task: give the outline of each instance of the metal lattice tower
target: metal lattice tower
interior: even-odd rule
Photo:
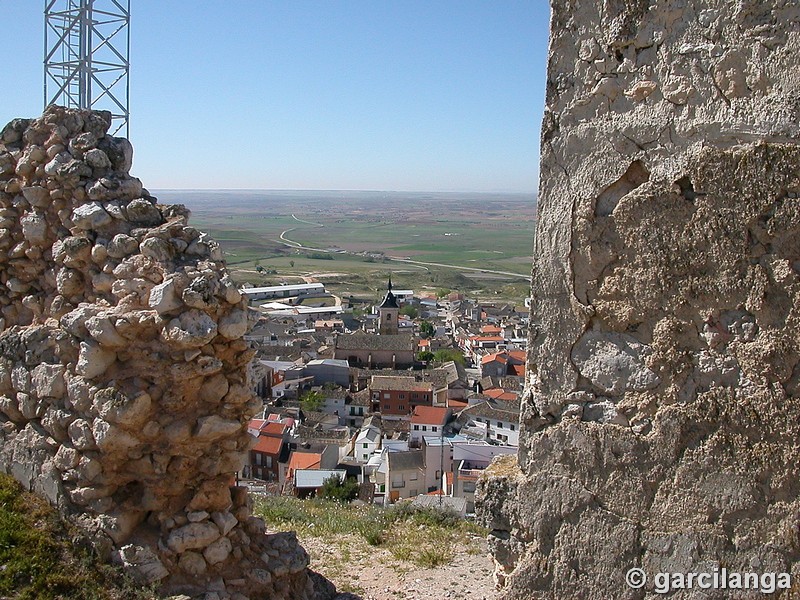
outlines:
[[[45,48],[44,99],[45,107],[51,104],[59,104],[67,107],[110,111],[112,115],[112,135],[122,131],[125,136],[129,136],[129,102],[130,0],[45,0]]]

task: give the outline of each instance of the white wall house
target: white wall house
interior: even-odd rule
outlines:
[[[353,450],[354,459],[360,463],[367,463],[375,452],[380,448],[381,436],[380,430],[375,427],[366,427],[361,429],[356,437]]]

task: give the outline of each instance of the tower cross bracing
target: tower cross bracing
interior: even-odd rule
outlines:
[[[110,111],[112,115],[112,133],[122,133],[129,136],[130,0],[45,0],[45,42],[44,105],[59,104],[67,107]]]

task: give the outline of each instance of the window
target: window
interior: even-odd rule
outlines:
[[[416,472],[412,472],[409,476],[409,480],[414,481],[415,481],[418,479],[418,475]]]
[[[427,431],[427,426],[425,425],[423,425],[422,428],[423,431]]]
[[[265,466],[268,468],[272,468],[272,463],[273,457],[271,456],[265,456]]]
[[[414,431],[419,431],[419,425],[416,425],[416,423],[413,427]]]
[[[436,426],[432,426],[432,430],[433,432],[437,432],[438,431],[438,427]]]
[[[515,431],[515,426],[512,422],[512,424],[510,424],[510,429],[511,431]]]
[[[388,410],[390,409],[390,405],[388,404],[384,404],[383,407],[384,410]]]
[[[363,443],[363,448],[366,449],[369,447],[368,443]]]
[[[401,393],[399,395],[399,399],[405,399],[405,394]]]
[[[391,394],[387,392],[386,391],[383,395],[384,399],[389,399],[391,398]]]
[[[497,422],[497,426],[498,428],[502,428],[503,427],[502,422],[498,421]]]
[[[358,408],[358,414],[359,416],[363,416],[364,412],[363,413],[364,409],[362,405],[361,407]]]
[[[363,453],[365,454],[362,454],[363,460],[368,460],[369,456],[367,453]]]
[[[475,482],[468,481],[464,481],[462,489],[464,493],[474,493],[475,491],[476,486]]]
[[[405,405],[399,405],[398,408],[398,410],[405,410]]]

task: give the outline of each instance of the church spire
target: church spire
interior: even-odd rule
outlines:
[[[379,308],[399,308],[396,298],[392,291],[391,274],[388,281],[387,292],[383,301]]]

